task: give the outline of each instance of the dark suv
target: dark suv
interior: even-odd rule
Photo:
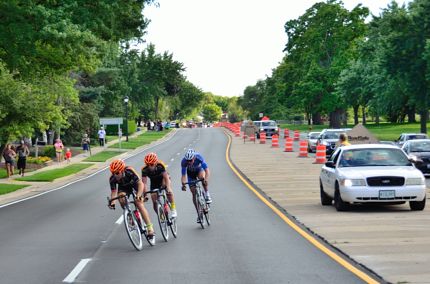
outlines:
[[[264,120],[262,121],[253,121],[254,124],[257,128],[256,136],[259,140],[260,136],[259,133],[263,131],[266,133],[266,137],[268,138],[275,134],[279,135],[279,129],[275,121],[271,120]]]

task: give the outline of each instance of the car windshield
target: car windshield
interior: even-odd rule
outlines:
[[[323,134],[322,138],[325,139],[338,139],[341,132],[327,132]]]
[[[309,139],[317,139],[319,135],[319,133],[313,133],[309,134]]]
[[[430,141],[419,141],[415,142],[411,142],[410,145],[410,152],[430,152]]]
[[[412,165],[405,154],[399,149],[385,148],[378,148],[372,149],[366,148],[368,149],[357,149],[345,150],[342,154],[339,163],[339,167],[357,167],[380,166],[410,166]]]
[[[276,123],[273,121],[269,122],[262,122],[262,126],[267,126],[265,127],[270,126],[276,126]]]
[[[420,139],[426,139],[428,138],[427,135],[423,134],[418,134],[416,135],[410,135],[406,138],[409,140]]]

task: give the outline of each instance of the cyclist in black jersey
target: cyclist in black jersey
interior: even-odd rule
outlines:
[[[142,179],[144,186],[144,191],[145,193],[148,185],[148,177],[150,181],[150,188],[151,190],[165,186],[167,190],[167,197],[171,205],[171,217],[177,217],[177,213],[174,198],[173,192],[171,186],[170,177],[163,162],[159,160],[155,153],[148,153],[144,159],[145,165],[142,169]],[[156,213],[157,211],[157,194],[152,194],[153,207]]]
[[[144,207],[143,198],[144,186],[136,171],[130,166],[126,166],[124,161],[120,160],[114,160],[110,165],[110,170],[112,174],[109,179],[111,190],[111,199],[115,198],[117,195],[122,196],[120,195],[127,196],[131,194],[134,189],[136,192],[136,198],[135,203],[140,212],[147,227],[148,233],[148,237],[153,240],[154,234],[153,225],[151,222],[148,212]],[[113,201],[109,204],[109,208],[114,209],[115,207],[115,201]],[[122,199],[118,199],[121,205],[124,206],[124,202]]]

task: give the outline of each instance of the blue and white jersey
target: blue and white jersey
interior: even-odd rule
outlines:
[[[184,157],[181,162],[181,171],[182,175],[197,175],[200,171],[205,170],[208,168],[208,167],[204,159],[200,154],[196,153],[194,161],[192,164],[189,164],[187,160]]]

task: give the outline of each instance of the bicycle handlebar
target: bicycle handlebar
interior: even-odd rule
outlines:
[[[184,183],[184,185],[195,185],[199,182],[202,182],[206,179],[196,179],[198,180],[194,180],[189,182]]]

